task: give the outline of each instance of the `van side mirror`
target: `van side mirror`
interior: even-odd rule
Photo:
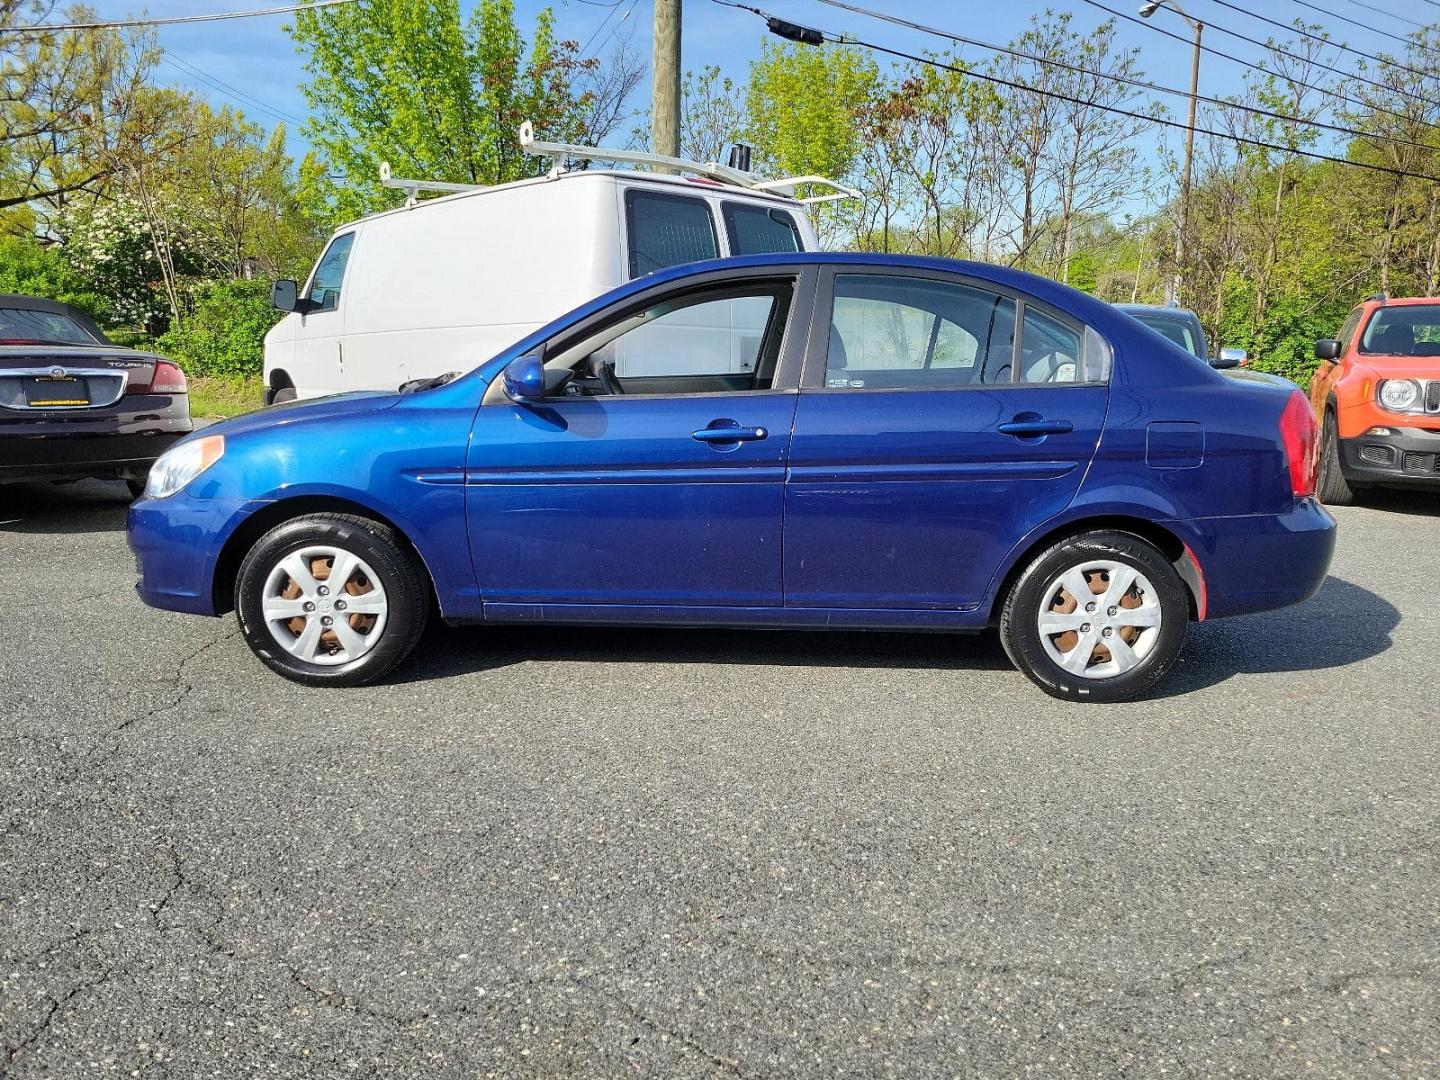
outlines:
[[[1244,349],[1222,348],[1219,352],[1217,357],[1211,360],[1211,366],[1217,369],[1231,369],[1246,366],[1248,359],[1248,354]]]
[[[545,370],[542,353],[534,350],[511,361],[505,368],[502,375],[504,391],[509,398],[518,403],[536,402],[544,399],[546,392]]]
[[[1335,339],[1320,339],[1315,342],[1314,352],[1315,357],[1323,361],[1334,362],[1338,359],[1341,353],[1341,343]]]
[[[282,279],[273,282],[271,292],[271,306],[283,312],[293,312],[299,310],[298,284],[295,280]]]

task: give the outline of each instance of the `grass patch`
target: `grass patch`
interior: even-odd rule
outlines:
[[[263,403],[264,381],[259,377],[230,377],[212,376],[189,379],[189,395],[192,418],[226,418],[259,409]]]

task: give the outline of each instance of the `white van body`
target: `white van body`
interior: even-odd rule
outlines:
[[[765,251],[814,250],[816,238],[805,207],[796,199],[728,184],[626,170],[594,169],[564,172],[428,200],[362,219],[336,230],[300,295],[311,310],[287,314],[265,337],[264,368],[268,398],[290,387],[299,399],[361,389],[393,391],[406,381],[469,370],[555,317],[631,279],[677,263]],[[755,354],[744,342],[763,332],[758,313],[738,301],[686,340],[701,370],[736,370]],[[623,356],[614,358],[619,375],[632,374]]]

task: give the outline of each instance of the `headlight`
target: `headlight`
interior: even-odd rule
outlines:
[[[217,461],[224,454],[224,436],[215,435],[179,444],[162,454],[150,469],[144,496],[151,498],[166,498],[179,491]]]
[[[1378,399],[1381,405],[1387,409],[1398,412],[1410,411],[1418,404],[1420,397],[1420,388],[1415,381],[1404,379],[1381,380],[1378,389]]]

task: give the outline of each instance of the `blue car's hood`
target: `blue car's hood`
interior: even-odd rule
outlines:
[[[319,398],[277,404],[204,427],[201,431],[204,435],[217,434],[231,436],[257,431],[277,429],[295,423],[342,416],[354,416],[381,411],[394,406],[401,399],[397,393],[357,391]]]

